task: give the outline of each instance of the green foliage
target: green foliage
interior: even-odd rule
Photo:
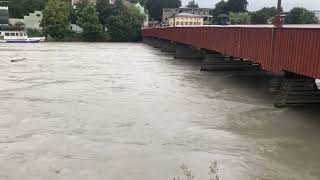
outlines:
[[[116,0],[114,4],[114,14],[117,15],[124,13],[127,9],[128,8],[124,5],[122,0]]]
[[[42,31],[40,31],[36,29],[32,29],[28,28],[27,31],[28,37],[42,37],[43,36],[41,32]]]
[[[250,18],[249,14],[245,12],[241,12],[237,13],[230,12],[229,17],[229,21],[230,19],[231,24],[249,24],[250,22]]]
[[[247,0],[228,0],[226,4],[226,5],[228,12],[246,12],[247,10],[248,3]]]
[[[224,1],[226,0],[222,0],[216,4],[215,7],[211,13],[212,13],[215,24],[219,24],[221,22],[219,22],[221,18],[218,18],[218,16],[222,14],[226,14],[229,15],[231,11],[232,12],[238,13],[239,12],[247,12],[247,8],[248,4],[247,0],[232,0]]]
[[[146,17],[142,14],[140,12],[136,7],[131,6],[125,12],[115,16],[111,16],[107,24],[108,30],[107,32],[110,34],[112,40],[115,41],[135,41],[139,39],[140,32],[141,26],[145,18]]]
[[[100,23],[99,18],[97,15],[97,13],[95,7],[92,5],[88,5],[88,6],[84,8],[82,12],[80,14],[77,21],[77,25],[78,25],[83,29],[83,33],[82,33],[84,40],[89,41],[96,41],[100,39],[102,34],[102,26]]]
[[[28,14],[38,10],[42,10],[45,6],[46,4],[46,0],[10,0],[8,4],[9,8],[9,16],[12,18],[23,18],[23,16],[28,15]]]
[[[99,19],[103,27],[103,31],[104,31],[111,16],[116,15],[115,7],[111,4],[110,5],[109,0],[97,0],[96,8],[98,13]]]
[[[221,1],[215,4],[215,8],[213,9],[211,13],[213,17],[213,22],[214,20],[215,24],[219,24],[219,20],[218,16],[222,14],[227,14],[229,13],[227,8],[227,4],[226,1],[222,0]]]
[[[199,8],[198,4],[194,1],[196,0],[193,0],[189,1],[189,2],[187,6],[189,8]]]
[[[150,17],[152,20],[156,20],[161,21],[162,13],[163,8],[177,8],[181,6],[181,0],[148,0],[146,4],[146,9],[148,10]]]
[[[265,7],[258,11],[254,12],[251,13],[251,24],[267,24],[269,19],[273,17],[275,17],[276,13],[276,9],[275,7],[271,7],[269,8]]]
[[[70,35],[69,22],[69,9],[67,5],[63,2],[59,0],[49,0],[49,1],[45,8],[43,12],[43,18],[41,24],[43,28],[43,32],[45,36],[49,36],[55,40],[63,40]]]
[[[85,8],[90,4],[89,0],[81,0],[79,1],[75,4],[76,8],[81,10]]]
[[[144,6],[148,0],[128,0],[132,3],[138,3],[139,1],[140,5]]]
[[[76,24],[77,22],[78,17],[81,13],[83,10],[84,9],[88,6],[90,5],[89,0],[82,0],[78,1],[75,5],[75,8],[71,7],[70,7],[69,11],[70,13],[69,17],[70,21],[72,24]]]
[[[13,25],[13,26],[17,28],[19,30],[24,30],[25,28],[25,24],[21,22],[18,22]]]
[[[315,13],[304,8],[296,7],[297,8],[293,8],[285,18],[285,23],[290,24],[314,24],[318,22],[318,20],[316,16],[315,17]]]

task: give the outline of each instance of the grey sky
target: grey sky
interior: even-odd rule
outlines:
[[[320,0],[282,0],[283,2],[282,1],[283,6],[286,11],[291,9],[293,7],[297,6],[301,7],[301,6],[311,10],[320,10]],[[266,7],[275,6],[277,2],[277,0],[248,0],[249,4],[248,10],[257,10],[263,8],[261,7]],[[200,7],[209,7],[211,8],[215,6],[213,5],[221,0],[196,0],[198,3]],[[190,0],[182,0],[183,4],[186,5],[189,1]]]

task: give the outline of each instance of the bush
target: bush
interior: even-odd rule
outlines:
[[[248,13],[244,12],[236,13],[230,12],[229,17],[229,21],[230,19],[231,24],[249,24],[250,22],[250,15]]]
[[[43,35],[41,31],[37,29],[33,29],[29,28],[27,30],[28,37],[42,37]]]

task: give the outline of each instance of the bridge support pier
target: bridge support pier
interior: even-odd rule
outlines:
[[[163,40],[154,38],[143,38],[143,42],[149,45],[154,47],[155,48],[159,48],[162,50],[160,51],[167,52],[174,52],[176,51],[176,47],[175,44],[167,40]]]
[[[281,107],[298,105],[319,104],[320,104],[320,92],[315,81],[315,79],[303,76],[288,72],[285,72],[281,85],[275,100],[274,106],[277,107]]]
[[[142,42],[151,46],[152,46],[153,41],[154,43],[154,38],[144,37],[143,38]]]
[[[175,54],[175,58],[178,59],[202,59],[203,57],[202,52],[199,50],[187,45],[178,44],[176,45]]]
[[[201,71],[223,71],[221,70],[230,71],[257,71],[261,70],[261,66],[259,64],[248,61],[246,61],[242,59],[231,57],[225,56],[219,53],[211,52],[206,52],[208,51],[204,52],[204,58],[201,67]]]
[[[162,40],[161,44],[161,48],[160,46],[162,52],[176,52],[176,47],[175,43],[169,41],[163,40]]]

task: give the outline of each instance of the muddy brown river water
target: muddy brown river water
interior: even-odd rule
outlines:
[[[178,164],[184,163],[191,169],[197,180],[209,179],[208,172],[211,161],[218,161],[220,180],[320,180],[320,109],[315,107],[275,109],[272,105],[273,96],[268,90],[267,76],[230,72],[200,72],[200,60],[176,60],[170,55],[143,44],[135,43],[45,43],[41,44],[0,44],[0,180],[100,180],[104,179],[115,180],[169,180],[182,174]],[[10,62],[19,59],[23,61]]]

